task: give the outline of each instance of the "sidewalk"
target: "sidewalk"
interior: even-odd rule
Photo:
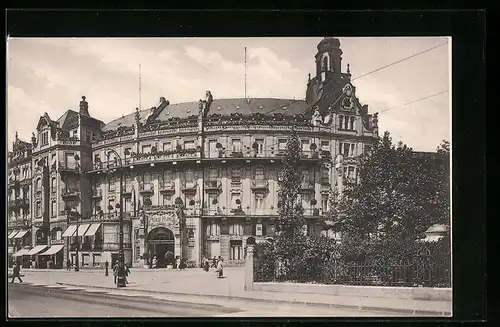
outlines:
[[[128,292],[144,292],[175,295],[192,295],[216,298],[248,300],[267,302],[301,303],[307,305],[318,305],[339,308],[402,313],[412,315],[432,315],[436,316],[451,315],[451,302],[441,301],[427,301],[379,298],[321,295],[323,294],[313,294],[255,291],[244,291],[244,269],[237,267],[227,267],[224,272],[226,279],[217,279],[214,271],[206,272],[200,269],[189,269],[184,271],[168,270],[131,269],[131,274],[129,278],[130,284],[124,289]],[[89,274],[85,271],[76,272],[72,271],[51,271],[47,273],[39,273],[23,270],[26,274],[25,281],[51,285],[56,284],[79,287],[100,288],[116,290],[112,274],[105,276],[102,270],[99,275],[93,272]]]

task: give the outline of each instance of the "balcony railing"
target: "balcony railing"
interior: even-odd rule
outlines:
[[[153,194],[154,192],[154,184],[152,183],[140,183],[139,186],[139,192],[141,195],[146,194]]]
[[[195,181],[182,181],[181,184],[181,190],[184,192],[196,192],[197,188],[197,182]]]
[[[107,212],[99,213],[92,215],[90,219],[92,223],[93,222],[119,222],[120,218],[120,215],[118,211],[114,212]],[[133,212],[123,212],[123,220],[126,221],[130,221],[133,216]]]
[[[267,159],[280,158],[286,155],[286,150],[272,149],[257,151],[253,149],[249,149],[240,151],[235,151],[224,149],[218,150],[209,150],[205,151],[205,158],[212,159],[218,158],[219,159],[227,158],[228,159]],[[302,151],[302,158],[305,159],[316,159],[316,160],[329,158],[332,156],[327,152],[323,151]]]
[[[80,170],[80,165],[77,163],[68,163],[61,161],[59,161],[59,170],[62,171],[75,172],[79,172]]]
[[[218,180],[210,180],[204,182],[204,189],[207,191],[218,191],[222,190],[222,182]]]
[[[254,191],[263,191],[268,189],[269,187],[269,182],[266,180],[255,180],[251,182],[251,189]]]
[[[64,198],[75,197],[79,197],[80,193],[80,190],[75,188],[64,188],[66,189],[62,189],[62,194],[60,195]]]
[[[160,183],[159,188],[161,193],[168,194],[176,193],[175,192],[175,182],[173,181],[165,181],[167,182]]]

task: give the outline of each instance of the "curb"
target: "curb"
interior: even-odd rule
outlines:
[[[323,307],[343,309],[365,311],[372,311],[386,313],[394,313],[414,315],[433,316],[451,316],[451,312],[434,311],[426,310],[418,310],[406,309],[363,306],[339,304],[334,304],[303,301],[268,299],[236,296],[217,295],[196,293],[186,293],[162,291],[150,290],[143,290],[127,288],[126,290],[134,292],[148,293],[183,296],[194,296],[219,299],[229,299],[251,301],[257,302],[272,303],[302,304],[308,306],[319,306]],[[67,286],[113,290],[118,290],[116,288],[101,286],[91,286],[87,285],[56,282],[57,285]]]

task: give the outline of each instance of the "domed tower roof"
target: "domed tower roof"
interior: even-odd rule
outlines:
[[[322,51],[326,49],[330,49],[334,48],[339,49],[340,47],[340,42],[338,38],[330,37],[324,37],[317,46],[318,51]]]

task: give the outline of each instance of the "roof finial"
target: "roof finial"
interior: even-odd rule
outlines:
[[[16,130],[15,135],[15,139],[18,140],[18,133]]]

